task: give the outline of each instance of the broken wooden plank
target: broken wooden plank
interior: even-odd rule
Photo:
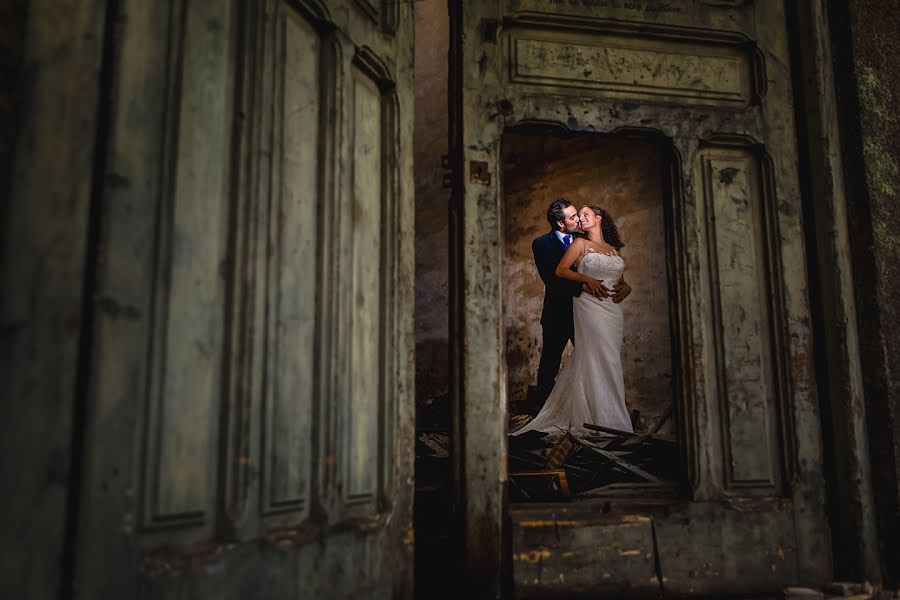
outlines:
[[[629,482],[627,483],[613,483],[586,489],[577,494],[577,498],[607,498],[613,496],[619,498],[639,498],[643,499],[654,498],[675,498],[678,494],[677,484],[670,482],[655,483],[647,482]]]
[[[448,450],[437,440],[435,435],[424,433],[418,436],[418,440],[428,447],[432,452],[431,456],[439,458],[445,458],[449,456]]]
[[[570,455],[575,446],[576,441],[569,431],[550,451],[546,458],[546,465],[547,469],[559,469]]]
[[[583,427],[590,430],[594,431],[598,431],[618,436],[626,436],[626,437],[634,435],[633,432],[629,432],[625,431],[589,423],[583,423]]]
[[[597,453],[623,468],[648,481],[655,483],[663,483],[663,481],[627,461],[623,458],[603,449],[595,447],[591,442],[582,441],[581,443],[585,445],[593,451]]]

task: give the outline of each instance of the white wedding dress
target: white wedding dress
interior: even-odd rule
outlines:
[[[575,345],[568,361],[559,374],[556,383],[543,408],[533,420],[512,435],[516,435],[535,430],[556,434],[569,430],[575,435],[589,433],[582,425],[588,423],[629,432],[633,431],[624,396],[624,385],[621,358],[624,325],[622,307],[608,298],[601,300],[585,292],[573,299]],[[578,271],[600,280],[608,290],[620,280],[624,269],[624,260],[616,254],[610,255],[587,248],[578,265]]]

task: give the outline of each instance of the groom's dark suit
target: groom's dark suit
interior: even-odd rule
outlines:
[[[553,230],[533,240],[532,247],[535,263],[545,287],[545,292],[541,318],[543,345],[538,371],[537,387],[546,394],[552,389],[560,364],[562,354],[568,341],[574,342],[574,330],[572,298],[581,294],[582,283],[556,277],[554,273],[565,252],[565,246]]]

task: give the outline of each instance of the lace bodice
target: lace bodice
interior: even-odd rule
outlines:
[[[578,267],[579,272],[603,281],[605,287],[609,288],[616,284],[622,276],[624,269],[624,260],[617,254],[610,255],[591,248],[586,248],[585,252],[580,261]]]

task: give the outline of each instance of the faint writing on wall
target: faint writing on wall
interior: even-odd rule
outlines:
[[[736,49],[713,50],[689,45],[658,44],[654,47],[639,47],[617,38],[599,38],[593,43],[588,43],[528,38],[514,39],[511,47],[512,81],[542,85],[586,87],[624,96],[637,96],[662,100],[677,98],[682,100],[743,105],[750,101],[747,59]]]

